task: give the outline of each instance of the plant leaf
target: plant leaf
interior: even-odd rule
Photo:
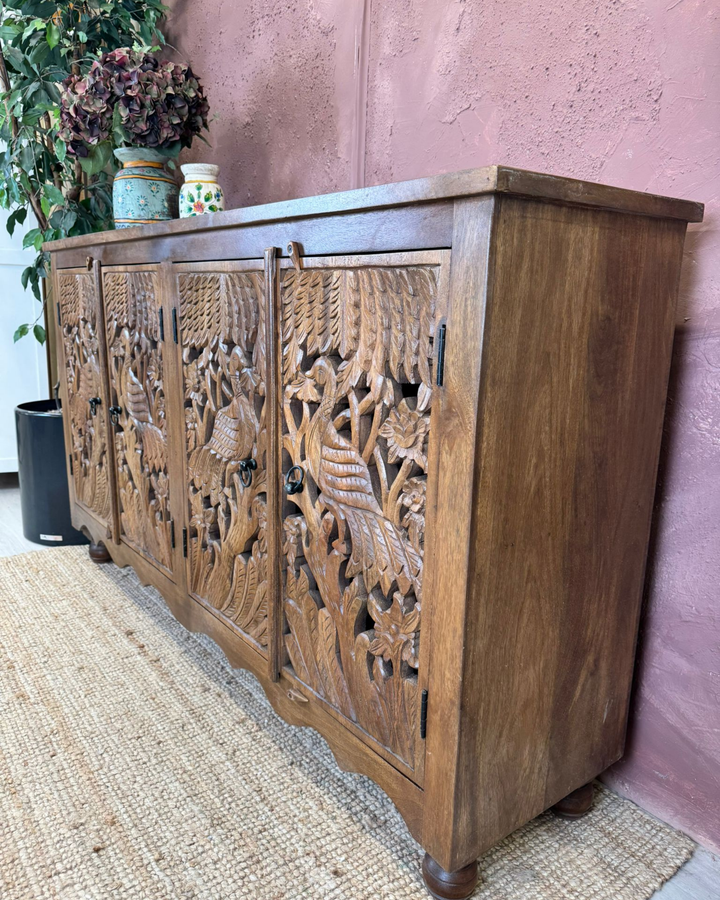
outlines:
[[[27,249],[34,246],[35,242],[38,237],[42,240],[42,231],[38,228],[34,228],[27,232],[23,240],[23,249]]]
[[[29,324],[23,324],[18,327],[14,333],[13,338],[14,343],[17,343],[22,337],[26,336],[29,332]]]
[[[36,339],[41,345],[45,343],[46,337],[46,332],[43,326],[39,324],[35,324],[33,328],[33,333]]]
[[[80,158],[80,164],[83,170],[90,175],[94,175],[102,171],[109,162],[112,155],[112,148],[110,142],[106,141],[91,148],[88,157]]]
[[[6,223],[6,227],[9,234],[12,236],[16,225],[22,225],[27,217],[27,209],[23,207],[15,210],[10,214]]]
[[[52,21],[47,23],[46,34],[46,39],[48,44],[51,49],[55,48],[59,42],[60,38],[60,31],[56,24]]]
[[[51,183],[48,183],[44,185],[43,191],[45,196],[52,205],[63,205],[65,202],[65,198],[61,190]]]

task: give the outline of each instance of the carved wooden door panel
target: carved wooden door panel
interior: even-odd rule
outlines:
[[[99,296],[94,273],[83,270],[62,270],[57,275],[59,317],[66,390],[66,427],[69,431],[71,464],[71,480],[76,502],[85,507],[106,523],[110,523],[112,513],[110,467],[111,463],[108,451],[107,422],[104,407],[107,403],[103,374],[102,322]]]
[[[114,426],[114,443],[119,513],[119,537],[169,574],[173,568],[173,529],[170,503],[165,388],[164,344],[161,333],[162,308],[157,267],[104,268],[102,276],[110,386],[110,410]]]
[[[173,278],[179,307],[182,386],[184,401],[186,449],[186,498],[188,506],[188,586],[190,593],[266,656],[268,641],[267,491],[266,482],[267,429],[264,278],[262,261],[176,265]]]
[[[350,258],[304,259],[302,271],[288,266],[281,273],[283,474],[287,482],[283,515],[283,595],[286,671],[307,687],[391,761],[421,783],[424,753],[419,731],[421,693],[427,677],[423,663],[428,610],[422,596],[426,518],[427,499],[436,452],[432,410],[437,324],[444,310],[449,252],[425,252]]]

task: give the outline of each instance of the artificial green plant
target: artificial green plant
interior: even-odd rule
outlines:
[[[109,143],[99,145],[82,158],[67,152],[67,145],[58,137],[59,121],[60,83],[72,76],[84,76],[100,53],[120,47],[160,45],[165,42],[159,25],[167,9],[160,0],[63,0],[1,0],[0,5],[0,161],[0,207],[11,210],[6,226],[10,234],[32,214],[37,225],[26,233],[22,246],[38,251],[34,263],[23,270],[21,278],[24,289],[29,286],[42,304],[41,280],[47,275],[48,257],[41,249],[42,242],[112,228],[112,176],[106,170],[112,153]],[[31,331],[41,343],[45,341],[42,307],[35,321],[18,326],[14,336],[16,341]]]

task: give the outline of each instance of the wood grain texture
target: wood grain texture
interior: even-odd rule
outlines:
[[[336,198],[320,198],[217,218],[71,242],[52,254],[57,281],[68,279],[68,323],[77,321],[82,270],[59,268],[92,249],[95,275],[108,319],[109,373],[136,442],[136,462],[151,457],[133,485],[162,469],[169,481],[165,505],[147,533],[171,534],[167,565],[145,546],[109,542],[118,495],[104,517],[81,497],[94,495],[90,462],[73,486],[73,522],[160,590],[181,622],[216,639],[233,663],[254,671],[281,716],[320,729],[343,765],[371,776],[388,792],[431,857],[435,890],[470,890],[475,857],[506,834],[594,778],[622,752],[685,227],[701,213],[697,205],[507,169],[492,169]],[[63,399],[76,394],[98,334],[97,327],[59,345],[64,364]],[[84,407],[74,439],[89,461],[93,455]],[[445,333],[443,376],[438,383],[438,334]],[[73,416],[67,415],[66,439],[73,448]],[[92,369],[102,392],[103,360]],[[426,691],[427,731],[419,724]],[[157,335],[162,309],[166,335]]]
[[[176,293],[185,434],[185,473],[189,521],[188,544],[189,593],[214,607],[246,637],[264,649],[268,642],[267,511],[266,493],[267,405],[265,318],[262,269],[258,261],[247,264],[187,264],[173,267],[171,290]]]
[[[102,292],[109,377],[109,409],[112,419],[110,425],[114,449],[114,472],[116,481],[120,536],[167,570],[173,570],[172,553],[168,442],[166,420],[166,391],[164,379],[164,341],[161,337],[161,301],[157,271],[150,267],[135,267],[123,270],[104,269],[102,275]]]
[[[302,491],[287,494],[283,515],[284,648],[288,664],[300,682],[398,757],[420,781],[425,744],[419,739],[419,649],[423,603],[422,585],[429,443],[432,432],[433,366],[437,303],[448,255],[437,252],[380,256],[305,259],[301,268],[285,267],[281,281],[282,324],[283,472],[302,474]]]
[[[426,590],[433,599],[431,621],[422,638],[430,655],[429,666],[430,673],[425,783],[428,808],[434,813],[426,818],[422,845],[442,868],[451,871],[459,866],[450,867],[455,836],[453,787],[460,749],[462,711],[460,697],[466,649],[466,600],[469,590],[469,553],[474,500],[472,474],[475,457],[482,344],[485,319],[485,299],[492,232],[496,200],[492,196],[457,201],[448,300],[441,316],[447,322],[448,334],[445,351],[445,384],[436,397],[437,428],[442,437],[428,492],[428,509],[434,511],[435,523],[427,537],[428,547],[437,545],[436,564],[428,573]]]
[[[56,278],[59,314],[61,325],[58,335],[64,373],[63,384],[63,406],[65,410],[67,451],[71,462],[68,475],[73,487],[75,500],[94,512],[103,522],[110,523],[112,515],[112,492],[110,482],[110,458],[108,452],[108,431],[104,412],[108,405],[106,375],[101,350],[104,340],[98,286],[93,271],[76,270],[57,273]]]
[[[457,833],[447,867],[454,869],[603,770],[622,754],[669,366],[684,224],[503,198],[495,228],[479,414],[482,423],[475,463],[475,500],[461,705],[463,713],[453,816]]]
[[[174,234],[184,234],[314,216],[322,216],[359,210],[395,207],[431,200],[454,199],[467,196],[494,193],[528,196],[570,204],[613,209],[620,211],[651,216],[678,218],[686,222],[701,221],[703,211],[702,204],[552,175],[532,172],[505,166],[489,166],[391,184],[374,186],[361,189],[244,208],[188,219],[181,219],[119,231],[105,232],[99,240],[97,235],[68,238],[43,245],[51,251],[90,246],[99,243],[114,243]]]
[[[301,235],[304,255],[318,255],[430,249],[450,246],[453,226],[453,201],[435,201],[402,207],[343,213],[331,216],[302,219]],[[197,223],[198,233],[192,233],[193,253],[194,260],[232,260],[257,258],[268,247],[276,247],[279,258],[285,256],[287,242],[300,234],[295,222],[279,221],[243,227],[229,227],[208,231]],[[88,251],[105,265],[135,264],[141,257],[146,263],[167,261],[180,262],[187,260],[187,245],[190,235],[174,234],[154,236],[140,228],[136,240],[104,242],[105,236],[123,232],[107,232],[95,236],[96,244],[57,251],[55,255],[59,268],[83,266]],[[194,223],[213,216],[193,217]]]

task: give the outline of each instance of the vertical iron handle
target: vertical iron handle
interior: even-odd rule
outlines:
[[[93,397],[88,400],[90,406],[91,414],[94,418],[97,414],[97,406],[101,405],[102,401],[100,397]]]
[[[286,474],[284,489],[287,494],[291,495],[302,492],[304,487],[303,483],[305,474],[303,469],[297,465],[293,465]],[[293,473],[299,473],[299,477],[293,478]]]
[[[241,481],[244,486],[249,488],[252,483],[252,472],[257,469],[257,461],[251,457],[240,461],[239,464]]]
[[[111,406],[109,409],[111,423],[115,427],[119,427],[119,416],[121,415],[122,411],[121,407],[117,406]]]

